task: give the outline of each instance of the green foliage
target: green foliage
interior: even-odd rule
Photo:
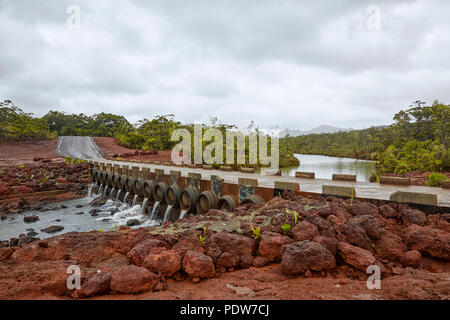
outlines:
[[[256,240],[260,239],[261,234],[261,230],[260,227],[254,228],[254,227],[251,220],[248,222],[250,222],[250,226],[252,231],[252,238],[254,238]]]
[[[205,242],[207,238],[206,231],[206,226],[204,226],[203,229],[203,234],[199,236],[199,242],[203,247],[205,244]]]
[[[22,169],[26,167],[24,165],[20,165],[19,168]]]
[[[445,175],[441,174],[431,174],[427,176],[426,185],[432,187],[441,187],[442,185],[442,181],[447,180],[449,180]]]
[[[286,235],[290,232],[291,228],[291,225],[287,224],[286,222],[285,224],[283,224],[281,228],[284,235]]]
[[[293,212],[294,214],[294,223],[297,224],[298,220],[298,212],[294,210]],[[288,221],[289,214],[291,213],[289,209],[286,208],[286,214],[287,212],[286,221]]]
[[[117,223],[114,223],[114,231],[117,232],[119,231],[119,228]]]

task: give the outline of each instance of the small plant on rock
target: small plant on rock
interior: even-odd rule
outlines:
[[[256,241],[257,240],[259,239],[261,235],[261,231],[260,227],[254,228],[253,224],[252,223],[250,219],[249,223],[250,221],[250,227],[252,231],[253,235],[252,233],[252,239],[253,237]]]
[[[283,224],[281,228],[283,232],[283,233],[285,236],[289,233],[291,229],[291,225],[290,225],[286,223],[284,225]]]
[[[200,235],[199,238],[199,242],[203,247],[205,244],[205,242],[207,238],[206,231],[206,226],[204,226],[203,229],[203,234],[205,235]]]

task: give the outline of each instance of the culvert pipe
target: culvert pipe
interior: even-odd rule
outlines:
[[[127,176],[123,175],[121,175],[118,179],[118,181],[117,186],[119,190],[125,190],[125,185],[127,178]]]
[[[99,177],[99,181],[101,185],[105,185],[106,175],[106,173],[102,171],[101,170]]]
[[[242,199],[241,204],[251,203],[252,204],[260,204],[266,202],[258,195],[254,194],[248,197],[244,197],[246,198]]]
[[[166,197],[166,203],[176,208],[178,208],[180,205],[181,191],[178,185],[176,184],[174,184],[167,188]]]
[[[220,210],[225,210],[231,212],[233,212],[235,208],[239,205],[239,203],[236,199],[229,195],[224,195],[226,196],[223,196],[218,200],[217,207]]]
[[[154,195],[155,201],[157,201],[161,203],[165,203],[165,198],[167,191],[167,184],[164,182],[160,182],[155,186],[155,190]]]
[[[196,204],[198,199],[198,192],[196,188],[192,187],[187,187],[189,188],[184,189],[180,197],[180,203],[181,209],[187,213],[191,213],[195,212],[196,208]]]
[[[113,188],[114,187],[113,176],[115,176],[111,173],[106,173],[106,177],[105,181],[110,188]]]
[[[125,182],[125,188],[126,192],[132,193],[133,191],[133,187],[135,180],[135,178],[131,176],[127,177],[127,178]]]
[[[138,195],[139,196],[143,197],[144,193],[144,185],[145,181],[144,180],[139,178],[140,179],[136,179],[133,184],[133,193]]]
[[[116,174],[113,174],[112,179],[112,187],[117,188],[118,186],[118,184],[120,176]]]
[[[144,181],[143,190],[143,197],[148,199],[152,201],[153,199],[154,201],[155,184],[153,180],[146,180]]]
[[[214,192],[210,191],[203,191],[199,196],[196,205],[196,209],[198,214],[203,214],[208,212],[209,210],[214,209],[217,207],[217,203],[218,201],[217,197]]]

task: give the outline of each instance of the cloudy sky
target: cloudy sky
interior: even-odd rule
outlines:
[[[360,128],[390,123],[394,113],[419,99],[431,103],[435,98],[450,104],[450,0],[334,0],[324,1],[280,0],[110,0],[106,1],[50,0],[0,0],[0,100],[10,99],[25,110],[41,116],[51,109],[73,113],[91,114],[105,112],[122,114],[131,121],[172,113],[182,122],[209,121],[209,116],[216,116],[223,122],[246,126],[252,119],[262,128],[308,129],[324,124],[347,128]],[[81,20],[78,30],[76,16],[68,8],[72,5],[79,7]]]

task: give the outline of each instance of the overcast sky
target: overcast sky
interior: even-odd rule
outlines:
[[[450,0],[436,0],[357,0],[302,1],[298,0],[123,0],[109,1],[45,0],[0,0],[0,100],[9,99],[28,112],[41,116],[51,109],[73,113],[91,114],[109,112],[125,115],[130,121],[172,113],[182,122],[209,121],[209,116],[216,116],[223,122],[246,126],[252,119],[262,128],[310,129],[323,123],[345,128],[360,128],[391,123],[393,114],[419,99],[431,103],[435,98],[450,104]],[[73,16],[66,11],[71,4],[81,8],[80,29],[70,29],[66,21]],[[380,28],[376,30],[376,11],[368,11],[369,5],[376,5],[380,11]],[[69,25],[74,26],[74,19],[69,19]]]

